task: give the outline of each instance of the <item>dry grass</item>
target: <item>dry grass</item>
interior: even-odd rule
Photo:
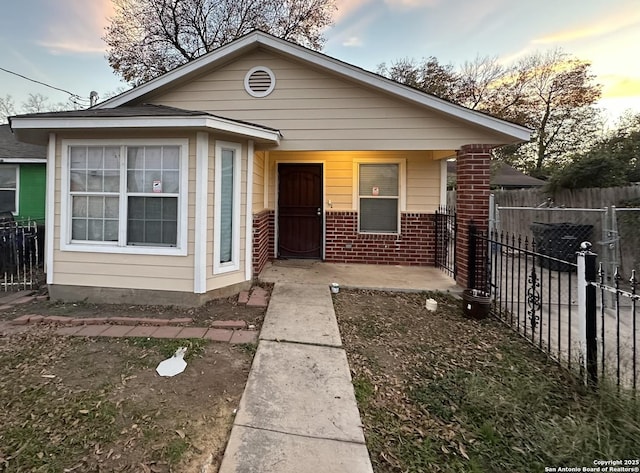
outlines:
[[[436,313],[424,310],[425,295],[379,293],[367,291],[343,291],[333,298],[348,355],[368,446],[376,472],[527,472],[544,471],[545,466],[592,466],[595,459],[637,458],[640,451],[640,403],[624,393],[620,394],[603,387],[596,393],[580,386],[573,377],[495,320],[475,321],[462,318],[460,301],[440,294],[429,294],[440,302]]]

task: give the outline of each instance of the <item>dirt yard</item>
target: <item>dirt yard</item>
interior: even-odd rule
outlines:
[[[199,340],[170,340],[139,338],[111,339],[56,336],[50,327],[36,324],[22,333],[0,337],[0,472],[195,472],[217,472],[236,410],[245,385],[256,345],[234,345]],[[243,320],[260,328],[265,309],[237,305],[235,297],[212,302],[200,308],[146,307],[125,305],[65,304],[40,301],[19,305],[0,314],[0,319],[11,319],[26,313],[46,315],[94,316],[192,317],[196,326],[206,326],[212,320]],[[156,364],[173,354],[178,347],[188,345],[186,371],[173,378],[162,378],[155,373]]]
[[[590,467],[595,459],[628,459],[636,461],[640,452],[640,400],[605,383],[596,391],[585,388],[571,375],[495,319],[470,320],[463,317],[460,300],[441,294],[431,294],[438,302],[437,312],[425,310],[425,295],[342,290],[333,299],[353,378],[354,387],[375,472],[542,472],[547,467]]]

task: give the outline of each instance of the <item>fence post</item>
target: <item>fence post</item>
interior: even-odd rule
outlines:
[[[581,244],[581,251],[577,253],[578,287],[578,303],[580,338],[580,345],[582,361],[585,375],[585,382],[595,386],[598,380],[597,363],[597,327],[596,288],[591,283],[596,281],[596,254],[590,251],[591,245],[588,241]]]
[[[474,221],[470,221],[468,229],[469,233],[468,264],[468,276],[467,289],[475,289],[476,277],[476,267],[477,263],[476,252],[477,246],[476,242],[477,238],[476,234],[477,230],[473,222]]]

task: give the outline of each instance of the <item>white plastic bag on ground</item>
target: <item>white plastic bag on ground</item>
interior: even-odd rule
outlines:
[[[160,362],[156,369],[157,373],[161,376],[167,377],[171,377],[181,373],[185,370],[187,364],[184,360],[184,356],[187,350],[187,347],[179,347],[176,351],[172,357]]]

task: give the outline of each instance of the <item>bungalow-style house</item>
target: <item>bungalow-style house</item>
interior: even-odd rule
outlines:
[[[1,124],[0,129],[0,215],[3,220],[10,216],[16,220],[28,220],[44,224],[45,208],[46,162],[47,152],[46,146],[21,142],[17,140],[8,124]]]
[[[523,127],[469,110],[287,41],[256,31],[88,110],[13,116],[10,123],[19,140],[48,145],[47,204],[47,277],[52,299],[197,304],[213,297],[227,295],[247,286],[271,258],[314,258],[330,262],[423,265],[435,265],[434,212],[446,197],[446,157],[458,155],[459,283],[466,282],[466,229],[470,220],[486,224],[489,184],[489,149],[528,140],[531,132]]]

